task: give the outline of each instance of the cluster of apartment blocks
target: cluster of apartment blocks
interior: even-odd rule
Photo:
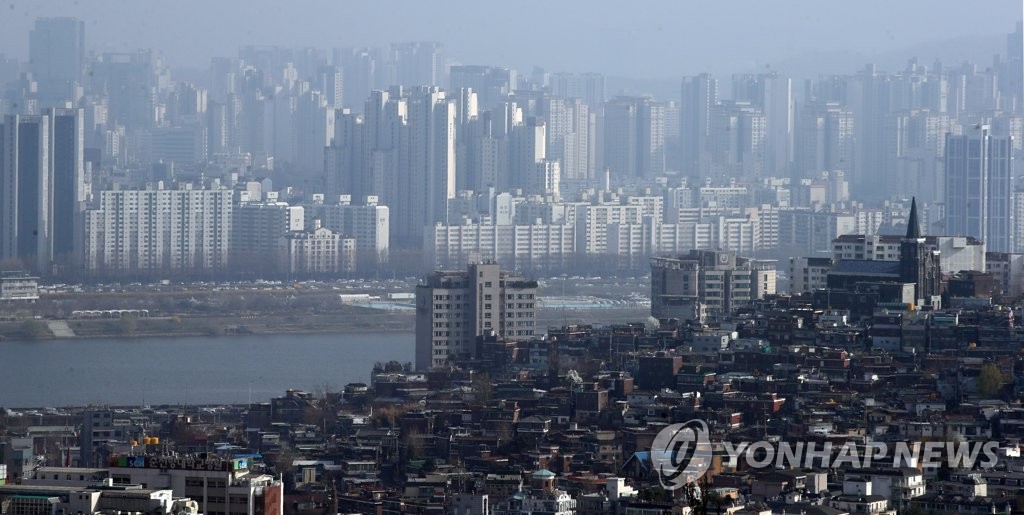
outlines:
[[[538,283],[504,271],[494,262],[470,263],[465,271],[434,271],[416,289],[416,368],[422,370],[447,366],[456,360],[480,355],[479,342],[481,337],[497,337],[512,341],[530,341],[535,338]],[[697,320],[702,322],[725,318],[736,308],[776,292],[776,272],[771,264],[740,257],[731,252],[692,250],[686,255],[653,259],[651,265],[652,315],[660,319]]]
[[[587,256],[618,258],[625,267],[641,266],[649,256],[700,250],[727,250],[743,254],[776,249],[791,249],[795,253],[812,254],[830,251],[832,240],[844,234],[875,234],[882,227],[905,222],[907,207],[897,202],[880,208],[865,208],[847,202],[842,174],[827,174],[820,180],[790,185],[784,180],[767,180],[757,187],[731,185],[691,187],[663,187],[660,194],[624,195],[606,191],[587,191],[580,202],[562,202],[538,196],[515,196],[506,192],[491,197],[485,216],[468,214],[467,202],[454,204],[461,212],[449,212],[449,220],[462,222],[426,227],[423,254],[430,268],[459,266],[474,259],[496,260],[521,269],[542,270],[563,268]]]
[[[997,252],[987,252],[985,243],[971,237],[949,236],[926,236],[925,245],[928,250],[938,252],[942,271],[946,274],[955,274],[959,272],[984,272],[992,275],[1007,296],[1014,297],[1024,294],[1024,254]],[[889,235],[866,235],[846,234],[833,239],[831,255],[826,257],[791,257],[788,265],[789,291],[796,293],[827,288],[827,275],[837,261],[844,260],[899,261],[901,236]]]
[[[700,250],[691,250],[688,254],[672,257],[660,257],[651,259],[651,314],[658,319],[695,320],[702,323],[729,317],[733,310],[743,305],[776,293],[776,272],[772,264],[739,257],[735,253]]]
[[[261,193],[259,183],[239,191],[218,187],[216,181],[211,189],[197,189],[186,183],[167,190],[160,184],[146,190],[114,190],[100,192],[96,208],[84,211],[83,269],[87,274],[99,276],[147,273],[202,272],[223,272],[235,267],[262,274],[316,275],[355,272],[358,261],[374,264],[387,261],[389,250],[389,212],[386,206],[378,205],[376,197],[367,197],[361,205],[353,205],[349,196],[340,196],[330,203],[321,194],[314,194],[309,202],[293,205],[281,200],[278,192]]]

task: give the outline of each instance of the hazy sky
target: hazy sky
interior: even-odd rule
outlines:
[[[502,3],[486,0],[371,0],[347,1],[181,0],[149,1],[109,0],[9,0],[0,19],[0,52],[26,59],[28,33],[37,16],[73,15],[86,21],[87,48],[99,51],[117,51],[151,47],[163,51],[172,66],[207,67],[210,56],[234,56],[240,44],[330,47],[380,45],[395,41],[435,40],[444,42],[451,57],[464,63],[510,65],[527,71],[535,63],[551,71],[591,71],[640,77],[670,77],[702,71],[721,72],[759,68],[812,54],[842,53],[869,56],[921,46],[925,43],[977,37],[990,43],[1010,32],[1022,15],[1022,0],[987,0],[980,2],[957,0],[783,0],[772,1],[702,0],[520,0]],[[935,56],[921,55],[925,63]]]

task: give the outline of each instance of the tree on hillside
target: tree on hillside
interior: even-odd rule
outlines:
[[[983,396],[989,398],[996,396],[1001,391],[1005,381],[1002,372],[996,364],[992,363],[988,363],[982,367],[976,381],[977,390]]]

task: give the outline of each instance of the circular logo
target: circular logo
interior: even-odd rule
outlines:
[[[665,427],[657,434],[652,444],[651,457],[653,468],[657,473],[662,487],[668,490],[674,490],[680,488],[704,475],[710,466],[712,454],[707,424],[703,420],[693,419],[683,423],[673,424]]]

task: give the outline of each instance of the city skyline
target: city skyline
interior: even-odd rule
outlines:
[[[0,7],[0,386],[0,515],[324,515],[341,513],[496,515],[904,515],[1024,513],[1024,121],[1024,25],[1020,0],[969,4],[944,0],[642,2],[526,0],[502,5],[462,0],[428,3],[396,0],[151,2],[13,0]]]
[[[148,47],[163,51],[173,67],[205,69],[211,58],[230,55],[241,45],[259,45],[324,48],[382,46],[399,41],[441,41],[461,64],[507,65],[526,70],[538,65],[550,71],[599,72],[614,77],[658,80],[702,73],[747,73],[774,69],[802,78],[818,72],[832,73],[869,61],[890,67],[915,54],[923,60],[982,61],[1003,47],[1004,41],[991,33],[991,27],[1009,30],[1021,14],[1018,3],[1008,0],[986,3],[986,9],[966,9],[954,17],[945,14],[957,4],[921,1],[824,4],[808,0],[791,0],[785,3],[738,2],[705,4],[656,1],[636,6],[624,17],[614,2],[560,2],[552,5],[534,0],[521,6],[521,13],[542,12],[546,15],[519,22],[496,16],[475,16],[478,4],[462,0],[441,11],[424,4],[400,1],[327,3],[303,2],[285,9],[283,4],[230,1],[212,5],[194,1],[174,4],[94,2],[69,4],[65,2],[8,2],[7,30],[0,33],[0,46],[7,57],[28,58],[26,35],[37,17],[72,16],[85,20],[89,50],[97,52],[126,52]],[[562,35],[567,44],[552,47],[550,38],[527,38],[531,32]],[[248,23],[237,29],[232,20],[244,14]],[[665,65],[662,55],[679,55],[678,62]],[[741,7],[748,16],[732,16]],[[883,20],[875,15],[880,11],[887,13]]]
[[[234,56],[214,56],[202,72],[177,69],[160,47],[113,52],[93,51],[102,5],[84,19],[68,16],[36,18],[27,34],[29,60],[0,58],[0,113],[6,121],[0,187],[18,213],[0,220],[1,258],[42,277],[91,278],[165,274],[319,276],[389,273],[413,274],[490,259],[536,274],[555,274],[574,267],[617,273],[642,269],[646,259],[697,250],[730,251],[756,259],[820,258],[842,236],[898,234],[916,197],[924,234],[976,238],[998,253],[1024,252],[1024,188],[1012,167],[1024,149],[1021,22],[1016,23],[990,61],[946,61],[910,55],[891,68],[871,62],[805,79],[776,69],[676,75],[671,93],[653,96],[635,92],[605,74],[463,63],[456,49],[443,42],[409,39],[377,47],[302,47],[241,45]],[[998,199],[985,208],[994,225],[958,221],[973,197],[960,195],[958,144],[974,127],[982,127],[1001,142]],[[20,121],[42,121],[34,145]],[[46,125],[48,112],[62,112]]]

